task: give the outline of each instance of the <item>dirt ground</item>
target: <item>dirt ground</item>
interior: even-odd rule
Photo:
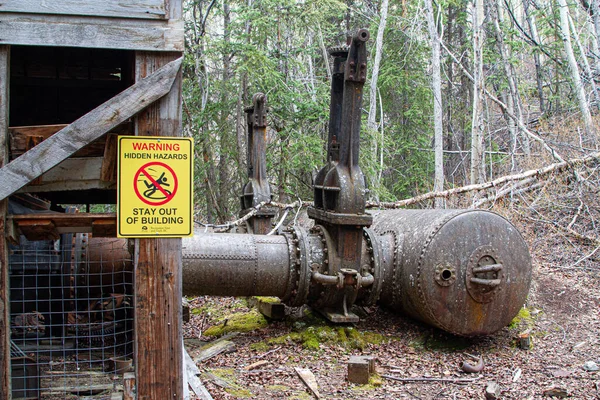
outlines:
[[[483,399],[487,385],[492,381],[501,386],[501,399],[532,399],[549,398],[549,389],[553,388],[573,399],[600,399],[600,372],[588,372],[582,366],[590,360],[600,365],[600,266],[597,258],[591,257],[584,263],[574,264],[577,254],[568,259],[561,259],[559,249],[552,246],[554,238],[536,233],[530,241],[534,261],[532,286],[527,303],[517,319],[509,326],[491,336],[473,339],[458,338],[413,320],[375,307],[365,310],[365,318],[341,335],[330,334],[341,330],[335,327],[328,327],[324,321],[305,310],[295,310],[283,321],[270,321],[265,327],[236,335],[227,339],[235,343],[235,351],[219,355],[197,365],[202,372],[201,379],[214,399],[254,398],[259,399],[314,399],[296,372],[295,367],[308,368],[315,376],[321,397],[327,399]],[[247,304],[243,299],[202,297],[191,300],[192,318],[184,327],[185,346],[193,358],[198,354],[203,343],[216,340],[203,334],[209,327],[223,325],[222,317],[249,312]],[[375,355],[379,378],[366,385],[350,384],[347,379],[347,363],[351,355]],[[481,373],[467,374],[460,369],[461,361],[475,362],[473,356],[483,356],[484,368]],[[519,333],[530,331],[533,347],[526,351],[518,346]],[[391,380],[383,375],[404,378],[431,378],[424,382],[403,382]],[[306,342],[307,331],[316,334],[317,342]],[[439,378],[461,380],[455,383],[435,381]]]

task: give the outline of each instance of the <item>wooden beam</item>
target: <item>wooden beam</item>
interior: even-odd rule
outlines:
[[[74,16],[51,15],[8,13],[1,13],[0,42],[13,45],[55,46],[64,47],[104,48],[115,49],[157,51],[184,51],[184,23],[182,19],[157,20],[141,20],[121,18],[101,18]]]
[[[125,2],[121,0],[84,1],[80,0],[4,0],[0,5],[0,12],[14,12],[32,14],[84,15],[101,17],[105,16],[114,17],[148,19],[161,19],[166,17],[164,0],[129,0]]]
[[[10,398],[11,388],[10,365],[10,316],[8,274],[8,254],[6,238],[7,231],[6,226],[6,219],[8,200],[0,200],[0,315],[0,393],[5,394],[3,397]],[[9,89],[10,47],[6,46],[0,45],[0,168],[8,161],[8,122]]]
[[[90,157],[88,158],[68,158],[37,179],[35,185],[31,184],[22,188],[18,193],[24,192],[35,193],[58,191],[88,190],[91,189],[116,189],[116,176],[113,169],[112,181],[102,179],[102,169],[106,160],[102,157]]]
[[[136,386],[138,400],[169,399],[183,399],[182,316],[182,280],[181,239],[136,239],[135,264],[135,320],[134,325],[135,343]],[[164,136],[181,136],[181,76],[179,74],[169,94],[137,116],[136,121],[136,131],[137,135]],[[154,70],[176,58],[180,54],[136,53],[136,80],[153,73]]]
[[[8,127],[9,139],[9,150],[10,160],[15,159],[31,148],[27,146],[41,137],[41,141],[45,140],[66,127],[66,124],[58,124],[56,125],[22,126]],[[75,153],[72,157],[91,157],[104,155],[107,137],[101,135],[101,137]],[[128,120],[122,124],[111,130],[109,133],[133,135],[133,126]]]
[[[119,94],[77,120],[29,151],[0,169],[0,200],[4,199],[39,176],[48,171],[79,150],[165,95],[170,92],[174,82],[179,75],[182,58],[178,58],[158,69]]]
[[[28,214],[12,215],[7,218],[7,226],[14,225],[16,230],[25,236],[29,240],[56,240],[60,234],[71,233],[90,233],[95,237],[112,237],[116,236],[116,213],[77,213],[73,214],[57,213],[39,213],[35,214]]]

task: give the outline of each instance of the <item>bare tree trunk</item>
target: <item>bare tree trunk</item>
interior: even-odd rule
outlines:
[[[589,63],[587,57],[586,50],[583,46],[581,42],[572,18],[570,14],[568,16],[569,22],[574,38],[579,50],[586,75],[592,87],[592,92],[595,99],[597,108],[600,109],[600,94],[597,89],[592,71]]]
[[[593,21],[596,41],[594,47],[595,52],[596,68],[596,74],[600,75],[600,1],[596,0],[593,0],[591,6],[592,19]]]
[[[557,0],[560,14],[560,25],[563,43],[570,70],[573,88],[576,93],[578,99],[580,111],[584,122],[586,132],[589,137],[596,140],[595,133],[583,85],[574,53],[572,48],[570,31],[569,26],[569,10],[565,0]]]
[[[523,124],[523,115],[521,101],[518,89],[517,82],[513,68],[510,62],[510,50],[506,48],[504,41],[503,33],[501,25],[503,22],[503,18],[501,0],[496,0],[496,8],[497,18],[494,19],[494,24],[499,51],[501,56],[510,94],[508,97],[507,105],[510,112],[515,114],[521,124],[517,123],[509,118],[509,128],[513,145],[513,170],[516,165],[514,161],[514,154],[517,150],[517,127]],[[530,154],[530,146],[528,137],[525,133],[521,132],[521,139],[523,143],[523,151],[528,157]]]
[[[236,128],[237,150],[238,174],[240,177],[240,185],[242,185],[246,177],[244,173],[246,170],[246,154],[247,146],[246,142],[247,132],[247,123],[245,113],[245,103],[249,97],[247,92],[248,80],[248,73],[243,71],[241,79],[236,110]],[[249,20],[246,20],[244,29],[246,36],[246,43],[250,45],[250,39],[251,25]],[[247,0],[247,7],[250,8],[253,0]]]
[[[223,7],[223,31],[225,46],[222,56],[223,67],[222,76],[222,83],[223,87],[222,96],[222,104],[223,108],[220,113],[220,142],[219,166],[219,193],[218,202],[220,210],[219,217],[221,223],[227,218],[228,210],[227,203],[228,205],[229,185],[230,169],[228,152],[226,150],[229,146],[229,141],[227,125],[227,121],[230,111],[225,108],[225,104],[227,100],[227,94],[226,86],[230,77],[230,59],[229,55],[230,29],[230,8],[228,2],[224,0]]]
[[[539,53],[535,50],[533,53],[534,62],[536,67],[536,77],[538,92],[540,112],[543,114],[546,110],[546,108],[543,90],[543,78],[541,61]],[[529,28],[531,37],[536,43],[540,43],[538,35],[536,23],[535,18],[529,11],[529,0],[523,0],[525,14]]]
[[[483,107],[482,101],[484,94],[483,57],[483,45],[485,38],[485,34],[483,29],[484,11],[483,0],[475,0],[473,7],[473,76],[474,80],[473,87],[473,91],[471,145],[471,165],[470,176],[471,184],[482,183],[485,179],[483,142],[484,138]]]
[[[376,46],[375,53],[375,57],[373,65],[370,86],[370,93],[369,102],[370,100],[367,126],[370,131],[376,131],[377,129],[376,119],[377,109],[377,86],[381,60],[382,56],[383,37],[387,22],[388,6],[390,0],[383,0],[381,6],[380,19],[375,46]]]
[[[438,192],[443,190],[444,182],[443,155],[443,130],[441,80],[440,53],[440,42],[437,25],[433,8],[432,0],[425,0],[426,15],[429,32],[432,44],[431,60],[432,64],[432,86],[434,105],[434,147],[435,157],[434,191]],[[435,208],[444,208],[444,202],[443,198],[435,198]]]
[[[383,0],[381,6],[380,15],[380,19],[375,46],[376,46],[375,55],[370,84],[369,110],[367,124],[368,131],[373,135],[373,139],[371,143],[371,149],[373,160],[377,160],[378,150],[378,128],[376,120],[377,108],[377,87],[381,61],[382,56],[383,40],[384,33],[386,28],[389,0]],[[373,175],[373,185],[375,189],[379,186],[380,180],[380,171],[376,171]],[[374,193],[377,198],[377,189]],[[383,107],[381,103],[379,107]]]

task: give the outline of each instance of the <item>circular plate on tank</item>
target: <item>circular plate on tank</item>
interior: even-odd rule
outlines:
[[[441,328],[455,334],[469,336],[490,334],[509,324],[526,300],[531,278],[531,266],[528,248],[521,235],[511,223],[495,213],[475,210],[452,216],[430,230],[427,240],[422,245],[419,258],[416,266],[415,277],[422,317]],[[422,216],[422,226],[427,226],[426,218]]]

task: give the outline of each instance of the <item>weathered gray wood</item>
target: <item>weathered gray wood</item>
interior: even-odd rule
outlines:
[[[123,374],[123,384],[124,390],[123,399],[126,400],[134,400],[136,399],[135,392],[135,373],[131,372],[130,372]]]
[[[88,113],[29,151],[0,169],[0,200],[5,198],[36,178],[48,171],[77,151],[168,93],[171,89],[180,69],[182,57],[171,62]]]
[[[233,342],[226,340],[218,340],[208,345],[200,351],[200,353],[193,359],[195,363],[199,363],[203,362],[220,354],[225,353],[225,354],[230,353],[236,350],[236,346]]]
[[[160,20],[142,20],[119,18],[99,18],[72,16],[46,15],[30,15],[14,13],[2,13],[1,17],[0,30],[0,42],[5,44],[22,45],[98,48],[162,51],[184,51],[184,27],[182,19]]]
[[[184,352],[184,358],[186,375],[188,383],[192,390],[200,400],[214,400],[210,394],[202,383],[198,377],[201,373],[193,360],[192,360],[184,346],[183,350]]]
[[[116,181],[103,181],[101,178],[102,167],[104,162],[104,157],[90,157],[88,158],[68,158],[46,173],[39,178],[39,182],[34,186],[29,185],[22,188],[19,192],[39,192],[62,191],[77,190],[100,189],[112,189],[116,188]]]
[[[294,369],[303,382],[310,390],[317,399],[321,399],[321,395],[318,389],[318,385],[315,377],[313,373],[307,368],[303,368],[295,367]]]
[[[0,393],[10,393],[11,389],[10,372],[10,328],[9,324],[10,318],[9,312],[8,261],[8,248],[5,233],[6,231],[5,226],[8,200],[0,200],[0,206],[0,255]],[[0,46],[0,168],[8,161],[8,124],[9,86],[10,46]]]
[[[101,1],[93,0],[5,0],[0,5],[0,12],[14,12],[34,14],[88,15],[86,16],[112,17],[135,18],[148,19],[158,19],[166,17],[164,0],[103,0]]]

